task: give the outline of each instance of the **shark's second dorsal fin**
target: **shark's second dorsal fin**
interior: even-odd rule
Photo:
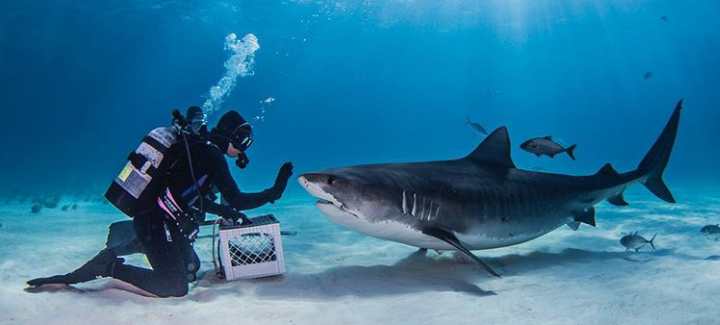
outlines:
[[[596,174],[597,175],[602,175],[615,178],[620,177],[620,174],[613,168],[611,164],[608,163],[603,166]]]
[[[500,127],[486,137],[486,139],[469,155],[465,159],[471,160],[475,162],[506,168],[516,168],[511,158],[510,152],[511,150],[507,127]]]

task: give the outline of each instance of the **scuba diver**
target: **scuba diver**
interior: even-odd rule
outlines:
[[[252,126],[237,112],[232,110],[224,114],[213,129],[208,132],[203,112],[198,106],[189,107],[185,118],[175,109],[172,128],[157,128],[145,137],[138,149],[131,153],[124,169],[113,182],[105,195],[108,200],[131,218],[135,235],[152,268],[148,269],[125,264],[112,247],[107,248],[76,270],[67,274],[31,280],[26,283],[34,287],[50,283],[73,284],[85,282],[104,277],[109,277],[123,281],[158,297],[179,297],[188,294],[189,282],[195,281],[200,265],[200,261],[193,247],[200,223],[204,221],[206,212],[220,216],[226,223],[243,224],[252,223],[241,211],[257,208],[280,199],[292,174],[293,164],[289,162],[282,165],[273,186],[258,193],[242,193],[232,177],[224,155],[234,158],[238,167],[244,168],[249,161],[245,153],[253,142]],[[220,194],[226,205],[216,203],[216,193]]]

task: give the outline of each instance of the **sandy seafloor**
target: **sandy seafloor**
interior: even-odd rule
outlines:
[[[698,231],[705,224],[720,223],[720,192],[718,188],[672,188],[679,203],[673,205],[662,202],[637,185],[625,195],[631,206],[620,208],[603,203],[597,207],[598,228],[582,225],[577,233],[564,227],[531,242],[507,248],[475,252],[504,276],[500,279],[490,277],[477,266],[452,252],[429,252],[426,257],[420,256],[415,248],[358,234],[330,223],[315,208],[310,197],[289,199],[253,212],[276,214],[282,222],[282,229],[299,231],[297,235],[283,237],[287,271],[284,276],[227,283],[209,276],[198,282],[187,297],[167,299],[145,298],[123,290],[117,280],[100,280],[63,290],[35,293],[25,292],[25,281],[31,278],[68,272],[92,257],[104,244],[108,223],[125,218],[110,205],[82,203],[77,211],[44,210],[38,214],[30,214],[28,205],[0,205],[0,324],[426,324],[720,324],[720,243],[705,238]],[[618,241],[622,233],[637,231],[648,237],[657,232],[656,251],[646,248],[639,253],[625,251]],[[209,239],[203,238],[196,244],[205,270],[212,268]],[[135,255],[128,258],[132,264],[145,264],[144,255]]]

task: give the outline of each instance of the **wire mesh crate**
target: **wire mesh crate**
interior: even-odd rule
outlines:
[[[285,268],[279,221],[271,214],[253,218],[249,218],[254,222],[250,225],[220,227],[220,255],[226,280],[230,281],[240,279],[245,279],[285,274]]]

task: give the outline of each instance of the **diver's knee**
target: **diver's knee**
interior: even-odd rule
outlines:
[[[189,285],[187,281],[183,278],[177,277],[172,278],[174,279],[169,279],[164,287],[154,293],[161,298],[178,297],[182,297],[188,294],[189,290]]]

